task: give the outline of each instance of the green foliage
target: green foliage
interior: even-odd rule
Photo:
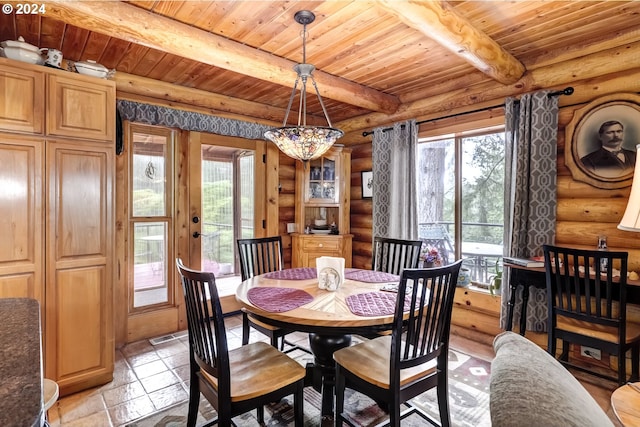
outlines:
[[[502,276],[503,272],[502,259],[498,258],[495,264],[495,272],[492,276],[490,280],[489,286],[489,290],[492,295],[496,294],[501,288],[502,282]]]
[[[463,146],[470,159],[466,166],[472,168],[472,173],[467,174],[463,170],[463,196],[462,213],[463,223],[504,224],[504,178],[505,174],[504,157],[504,143],[503,134],[490,134],[464,139]],[[463,240],[468,241],[494,243],[500,243],[503,239],[503,227],[496,227],[466,225],[463,229]]]
[[[504,221],[504,176],[505,172],[504,157],[504,133],[495,133],[462,138],[462,204],[461,209],[463,226],[462,231],[462,241],[468,241],[500,244],[503,239],[503,227],[485,225],[490,224],[502,225]],[[433,197],[443,197],[443,202],[441,215],[435,214],[435,218],[428,218],[423,222],[448,222],[453,223],[455,216],[455,188],[453,180],[455,140],[444,140],[434,143],[426,143],[446,147],[446,153],[442,153],[444,165],[444,173],[448,177],[441,183],[442,189],[432,189]],[[433,183],[438,182],[429,175],[438,172],[426,170],[421,172],[425,177],[425,182]],[[437,151],[431,150],[428,155],[437,155]]]

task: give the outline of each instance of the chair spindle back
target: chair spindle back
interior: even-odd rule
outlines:
[[[281,236],[273,236],[273,237],[246,239],[238,239],[237,242],[241,271],[242,281],[246,280],[254,276],[282,269],[283,250]]]
[[[178,258],[176,262],[182,283],[185,299],[189,337],[190,355],[200,367],[204,371],[218,379],[220,392],[230,389],[229,372],[229,362],[227,341],[223,315],[213,273],[193,270],[184,266],[182,260]]]
[[[398,292],[392,337],[392,350],[391,365],[392,385],[394,380],[395,364],[401,369],[419,365],[439,356],[444,352],[443,357],[447,356],[451,316],[458,274],[462,261],[460,260],[454,263],[444,266],[431,269],[405,269],[402,273]],[[414,307],[413,310],[404,311],[408,307]],[[397,353],[393,353],[395,347]]]
[[[418,240],[406,240],[376,237],[375,236],[373,244],[373,255],[372,270],[386,272],[392,274],[400,275],[405,268],[417,268],[419,264],[422,241]]]

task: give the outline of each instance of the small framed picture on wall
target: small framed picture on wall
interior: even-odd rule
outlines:
[[[362,183],[362,198],[365,199],[372,198],[373,194],[373,171],[361,171]]]

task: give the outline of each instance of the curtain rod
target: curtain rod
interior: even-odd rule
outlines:
[[[500,104],[469,111],[445,116],[416,122],[417,125],[430,122],[459,116],[469,114],[485,111],[495,108],[504,107],[504,104]],[[571,95],[574,91],[574,87],[568,87],[564,89],[559,91],[550,92],[547,96],[550,97],[562,95]],[[373,131],[365,131],[361,134],[365,137],[374,133]],[[382,129],[383,132],[394,129],[392,127]]]

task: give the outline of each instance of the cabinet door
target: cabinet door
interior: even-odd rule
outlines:
[[[112,142],[114,138],[115,126],[115,90],[113,82],[81,76],[68,77],[55,75],[48,75],[48,87],[47,134],[60,136],[89,138],[90,139]]]
[[[16,68],[0,64],[0,128],[4,130],[36,134],[43,134],[44,112],[44,77],[43,73],[27,69]]]
[[[43,263],[42,259],[43,241],[42,173],[43,169],[43,140],[28,138],[13,138],[0,133],[0,197],[4,202],[0,203],[0,276],[0,298],[15,297],[27,297],[37,299],[43,305]]]
[[[340,158],[339,153],[331,153],[331,151],[318,159],[311,160],[303,166],[306,170],[304,171],[305,177],[304,197],[306,203],[313,204],[333,204],[338,203],[340,194],[340,178]]]
[[[113,148],[100,144],[48,141],[47,154],[48,198],[47,221],[47,307],[45,352],[47,377],[54,378],[58,381],[63,395],[110,381],[113,373],[114,352],[112,268],[113,260],[113,225],[114,221],[113,196],[113,173],[114,167]]]

